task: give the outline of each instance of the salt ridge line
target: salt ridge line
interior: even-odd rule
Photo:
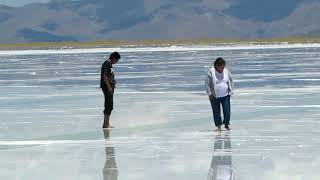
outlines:
[[[0,145],[43,145],[60,144],[81,144],[90,143],[103,142],[106,140],[102,139],[104,140],[50,140],[46,141],[44,140],[40,141],[35,140],[29,141],[0,141]]]
[[[247,50],[254,49],[278,49],[301,48],[315,48],[320,47],[320,44],[280,44],[278,45],[240,45],[220,46],[222,47],[214,46],[182,46],[160,47],[138,48],[105,48],[71,49],[49,50],[8,50],[0,51],[0,56],[17,55],[31,55],[54,54],[75,54],[96,53],[102,53],[115,51],[124,52],[144,52],[149,51],[149,52],[180,51],[199,51],[222,50],[244,50],[249,49]]]

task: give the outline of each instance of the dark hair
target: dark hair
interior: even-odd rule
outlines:
[[[121,57],[119,53],[117,52],[113,52],[112,54],[111,52],[109,59],[117,59],[117,60],[121,59]]]
[[[222,58],[220,57],[216,59],[214,63],[214,67],[220,66],[224,65],[225,67],[226,63],[226,61]]]

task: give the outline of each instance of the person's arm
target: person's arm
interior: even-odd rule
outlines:
[[[213,97],[213,95],[211,94],[213,94],[211,90],[211,83],[210,82],[212,78],[210,75],[211,74],[210,71],[207,73],[206,81],[205,79],[205,85],[207,94],[211,100]]]
[[[234,82],[231,74],[229,70],[228,73],[230,83],[230,87],[231,95],[233,95],[234,91]]]
[[[108,68],[104,69],[103,76],[104,82],[107,87],[109,94],[113,94],[113,88],[112,88],[110,83],[109,80],[107,73],[108,73],[112,70],[111,69],[107,67]]]
[[[109,94],[113,94],[113,90],[111,86],[107,75],[103,74],[104,78],[104,81],[107,87]]]

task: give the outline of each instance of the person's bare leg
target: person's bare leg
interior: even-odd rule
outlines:
[[[109,121],[110,117],[110,115],[106,114],[105,113],[104,118],[103,128],[113,128],[113,126],[111,126]]]
[[[104,114],[104,119],[103,128],[108,128],[109,124],[109,118],[110,116],[106,114]]]

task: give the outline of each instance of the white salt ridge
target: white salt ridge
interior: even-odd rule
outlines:
[[[6,50],[0,51],[0,56],[17,55],[33,55],[56,54],[78,54],[97,53],[101,53],[117,51],[122,52],[164,52],[169,51],[167,52],[184,51],[196,51],[229,50],[242,50],[265,49],[281,49],[304,48],[319,48],[320,44],[280,44],[272,45],[274,44],[266,45],[237,45],[215,46],[181,46],[161,47],[157,47],[135,48],[103,48],[81,49],[70,49],[48,50]]]

